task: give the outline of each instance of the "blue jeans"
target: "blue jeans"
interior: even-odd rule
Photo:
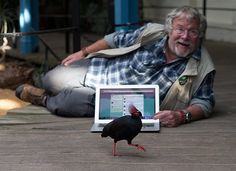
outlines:
[[[42,88],[44,88],[48,94],[46,105],[47,109],[54,114],[59,116],[68,117],[75,117],[94,116],[95,91],[91,88],[84,86],[85,78],[88,67],[91,60],[87,59],[85,60],[81,60],[74,63],[68,66],[59,65],[47,73],[42,79]]]

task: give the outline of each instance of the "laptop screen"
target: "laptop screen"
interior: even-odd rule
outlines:
[[[159,90],[158,86],[150,85],[118,85],[120,86],[99,87],[96,95],[99,100],[97,98],[96,105],[100,105],[95,107],[95,116],[97,111],[99,116],[98,120],[110,120],[126,115],[130,115],[130,114],[128,110],[129,105],[132,104],[142,113],[142,119],[153,119],[154,114],[159,111]]]

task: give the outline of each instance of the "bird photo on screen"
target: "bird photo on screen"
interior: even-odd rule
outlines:
[[[106,137],[110,136],[113,140],[114,138],[113,151],[113,156],[118,156],[118,155],[116,151],[116,143],[121,140],[127,140],[129,146],[133,146],[144,151],[145,151],[145,148],[144,147],[137,144],[132,144],[132,142],[133,138],[137,136],[140,131],[142,127],[142,120],[141,122],[142,113],[132,104],[130,104],[128,110],[131,115],[126,115],[115,119],[109,123],[104,127],[102,132],[101,137]]]

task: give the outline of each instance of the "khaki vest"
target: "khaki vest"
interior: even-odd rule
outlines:
[[[188,106],[193,95],[196,92],[206,75],[212,71],[215,70],[214,65],[207,51],[203,46],[202,49],[201,53],[202,53],[200,62],[194,59],[195,58],[190,58],[184,71],[180,76],[174,83],[169,90],[160,107],[161,110],[174,110],[183,109],[187,107]]]
[[[160,110],[170,110],[181,109],[185,108],[189,105],[192,95],[196,92],[204,78],[207,74],[214,70],[215,70],[214,65],[206,49],[202,46],[201,57],[200,61],[195,60],[194,58],[190,58],[184,71],[171,87],[167,93],[167,94],[160,106]],[[110,49],[102,50],[95,53],[92,53],[87,56],[87,58],[98,57],[100,56],[110,58],[120,56],[128,53],[137,49],[142,46],[151,42],[156,41],[166,35],[163,25],[154,23],[149,23],[142,33],[138,37],[135,44],[129,47]]]
[[[116,48],[110,49],[101,50],[97,52],[89,54],[86,58],[99,57],[101,56],[104,57],[110,58],[120,56],[128,53],[135,50],[144,45],[157,40],[163,37],[164,37],[165,34],[163,25],[154,23],[148,23],[147,26],[139,36],[137,39],[135,44],[131,46],[127,47]]]

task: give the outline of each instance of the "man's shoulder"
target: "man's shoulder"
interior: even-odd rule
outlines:
[[[214,63],[207,49],[204,45],[202,45],[201,50],[201,61],[205,61],[203,62],[206,63],[206,61],[212,65],[214,66]]]
[[[147,23],[146,26],[147,29],[159,29],[157,30],[162,29],[163,30],[164,29],[164,25],[159,23]]]

